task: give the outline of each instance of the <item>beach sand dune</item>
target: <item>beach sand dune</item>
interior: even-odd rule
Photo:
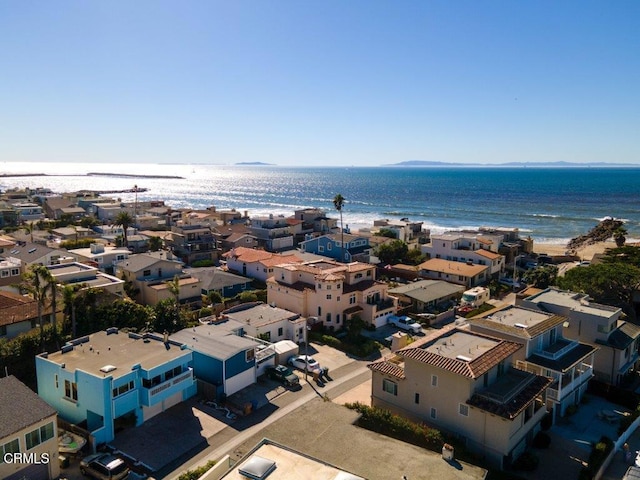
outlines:
[[[576,252],[577,256],[579,256],[581,260],[586,260],[591,261],[594,255],[597,254],[604,253],[607,248],[615,248],[616,245],[614,241],[610,240],[602,242],[599,242],[579,248]],[[567,250],[566,244],[559,244],[537,243],[534,242],[534,252],[539,254],[541,253],[545,253],[552,256],[555,255],[564,255]]]

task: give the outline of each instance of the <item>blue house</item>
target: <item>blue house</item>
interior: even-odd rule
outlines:
[[[217,321],[212,316],[212,320],[209,324],[205,324],[192,328],[187,328],[173,334],[169,337],[171,341],[182,344],[193,353],[193,367],[198,380],[214,386],[217,399],[228,396],[256,382],[257,374],[257,364],[256,353],[262,345],[258,342],[242,336],[244,332],[242,323],[224,318]]]
[[[39,396],[58,411],[60,418],[74,424],[80,424],[92,433],[97,444],[108,442],[114,439],[117,431],[127,426],[140,425],[155,415],[196,394],[192,351],[157,334],[120,333],[115,327],[68,342],[59,352],[36,355],[36,370]]]
[[[251,283],[253,279],[245,277],[228,272],[216,267],[203,267],[194,269],[187,269],[186,272],[192,276],[199,279],[201,283],[201,292],[204,296],[211,292],[217,292],[224,298],[231,298],[244,291],[252,289]]]
[[[343,235],[339,234],[328,234],[313,238],[309,238],[299,244],[299,248],[304,252],[320,255],[340,261],[342,253],[342,237],[344,237],[344,262],[352,262],[354,255],[364,253],[370,249],[369,240],[367,237],[344,233]]]

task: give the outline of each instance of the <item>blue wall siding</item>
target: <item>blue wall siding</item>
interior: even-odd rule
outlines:
[[[247,362],[246,357],[245,351],[242,351],[232,357],[226,361],[225,376],[225,380],[235,376],[245,371],[255,367],[255,358]]]
[[[193,353],[193,359],[194,371],[197,377],[202,380],[211,384],[222,385],[223,381],[223,363],[219,360],[213,358],[195,351]]]

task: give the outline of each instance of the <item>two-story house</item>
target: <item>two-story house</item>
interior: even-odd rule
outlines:
[[[294,238],[287,220],[284,216],[275,216],[271,214],[270,216],[257,217],[253,217],[249,228],[251,232],[257,239],[259,247],[263,248],[268,251],[275,252],[283,251],[293,248],[294,244]]]
[[[399,220],[393,219],[382,219],[374,220],[374,226],[378,231],[385,230],[393,232],[396,238],[402,241],[407,242],[414,240],[421,237],[423,233],[422,228],[423,222],[417,222],[409,221],[407,217]]]
[[[191,265],[195,262],[203,261],[212,263],[218,260],[218,250],[216,240],[212,233],[211,228],[207,226],[197,224],[187,225],[180,224],[171,227],[171,234],[167,243],[175,255],[182,259],[185,264]]]
[[[101,243],[93,243],[87,248],[81,248],[68,250],[73,255],[80,261],[85,262],[96,266],[101,270],[108,273],[114,273],[116,264],[129,258],[130,252],[127,248],[108,245]]]
[[[78,262],[71,262],[62,264],[46,266],[57,283],[64,285],[75,284],[82,285],[82,288],[91,288],[112,294],[119,297],[123,297],[124,293],[124,281],[112,275],[107,274],[98,270],[98,268]]]
[[[199,279],[201,283],[201,294],[206,295],[212,292],[217,292],[223,298],[231,298],[247,290],[251,290],[252,279],[234,274],[217,267],[201,267],[203,268],[191,269],[184,271],[188,274]]]
[[[458,328],[444,328],[399,350],[395,359],[378,361],[369,365],[372,372],[372,405],[383,408],[458,436],[471,451],[485,457],[489,463],[500,469],[508,467],[519,457],[540,427],[540,422],[546,413],[546,391],[551,382],[550,378],[511,368],[513,356],[523,348],[521,344]]]
[[[502,236],[498,235],[473,235],[460,232],[448,232],[441,234],[432,234],[430,243],[421,246],[421,252],[426,255],[431,259],[441,259],[449,261],[474,264],[488,267],[488,274],[493,277],[499,276],[505,269],[505,257],[498,252]]]
[[[208,390],[212,389],[217,399],[222,399],[256,382],[257,374],[257,360],[256,351],[261,344],[244,336],[244,325],[228,318],[216,319],[212,317],[209,323],[182,330],[171,335],[170,340],[181,344],[193,354],[193,367],[199,383],[207,384]]]
[[[302,259],[296,256],[294,252],[278,254],[261,250],[242,247],[237,247],[226,253],[222,256],[226,259],[228,269],[244,276],[265,282],[269,277],[273,275],[273,269],[275,265],[286,263],[301,263]]]
[[[26,223],[35,222],[41,220],[45,218],[44,212],[42,206],[35,203],[25,202],[21,202],[19,203],[14,203],[13,208],[17,213],[19,223]]]
[[[239,305],[223,311],[222,315],[243,325],[244,333],[252,337],[260,338],[269,342],[273,343],[284,340],[290,340],[296,343],[301,343],[305,341],[305,328],[307,323],[307,319],[298,313],[296,313],[260,302],[253,302]]]
[[[131,283],[135,292],[135,300],[144,305],[155,305],[160,301],[172,296],[168,288],[167,282],[178,276],[180,289],[179,294],[179,302],[184,303],[197,304],[201,302],[202,283],[199,279],[183,273],[183,263],[173,256],[171,252],[158,251],[132,255],[116,265],[116,275]]]
[[[304,241],[299,243],[299,247],[302,252],[312,253],[334,259],[340,261],[344,253],[343,261],[347,263],[353,261],[353,256],[366,252],[370,250],[369,238],[363,236],[348,234],[328,234],[316,237],[310,237]],[[344,239],[344,249],[342,244]]]
[[[625,376],[638,369],[639,364],[640,326],[621,320],[620,316],[622,312],[620,308],[596,303],[591,301],[588,295],[553,288],[549,288],[516,302],[523,307],[546,311],[567,317],[567,321],[564,328],[564,336],[573,339],[598,347],[594,362],[594,374],[597,379],[610,384],[619,385]]]
[[[196,394],[192,352],[158,334],[140,334],[119,332],[117,328],[111,328],[106,330],[73,340],[64,345],[59,352],[36,355],[36,371],[39,396],[58,411],[60,417],[73,424],[83,423],[95,438],[97,444],[108,442],[114,439],[117,431],[125,426],[140,425],[155,415]]]
[[[484,318],[474,318],[469,321],[471,330],[523,344],[524,348],[514,354],[515,367],[530,372],[552,378],[553,382],[547,392],[547,409],[552,412],[554,421],[564,415],[567,407],[571,405],[579,404],[587,389],[588,382],[593,376],[594,357],[598,348],[588,344],[563,338],[563,324],[567,321],[566,317],[551,313],[514,306],[509,306],[501,310],[492,312]]]
[[[321,260],[296,264],[284,264],[273,266],[273,276],[267,280],[267,297],[269,303],[307,317],[313,316],[323,322],[325,327],[331,330],[342,328],[346,319],[358,314],[367,324],[377,327],[385,325],[389,315],[396,312],[396,299],[388,295],[387,284],[376,280],[376,266],[357,262],[346,264],[328,260]]]
[[[302,221],[302,225],[300,233],[303,235],[309,234],[322,235],[330,233],[339,233],[338,220],[335,218],[327,217],[325,210],[318,208],[305,208],[294,211],[294,219]]]
[[[58,459],[58,443],[57,412],[36,394],[16,378],[11,375],[0,378],[0,478],[7,480],[21,480],[25,479],[40,480],[50,480],[58,478],[60,471],[60,467]]]

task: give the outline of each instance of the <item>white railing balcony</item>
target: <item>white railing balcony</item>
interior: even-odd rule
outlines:
[[[148,389],[147,397],[149,406],[155,403],[157,398],[167,396],[184,389],[194,382],[193,369],[189,368],[188,370],[168,380],[157,385],[155,385]]]
[[[593,367],[590,365],[583,364],[576,370],[576,374],[573,379],[573,380],[565,385],[562,385],[557,389],[548,388],[547,392],[548,398],[557,401],[562,401],[562,399],[568,395],[572,394],[574,389],[579,385],[593,376]]]
[[[569,341],[564,340],[559,341],[552,345],[548,346],[543,350],[536,352],[537,355],[553,360],[557,360],[567,353],[575,347],[580,344],[575,340]],[[566,342],[566,344],[560,348],[556,348],[560,346]]]

